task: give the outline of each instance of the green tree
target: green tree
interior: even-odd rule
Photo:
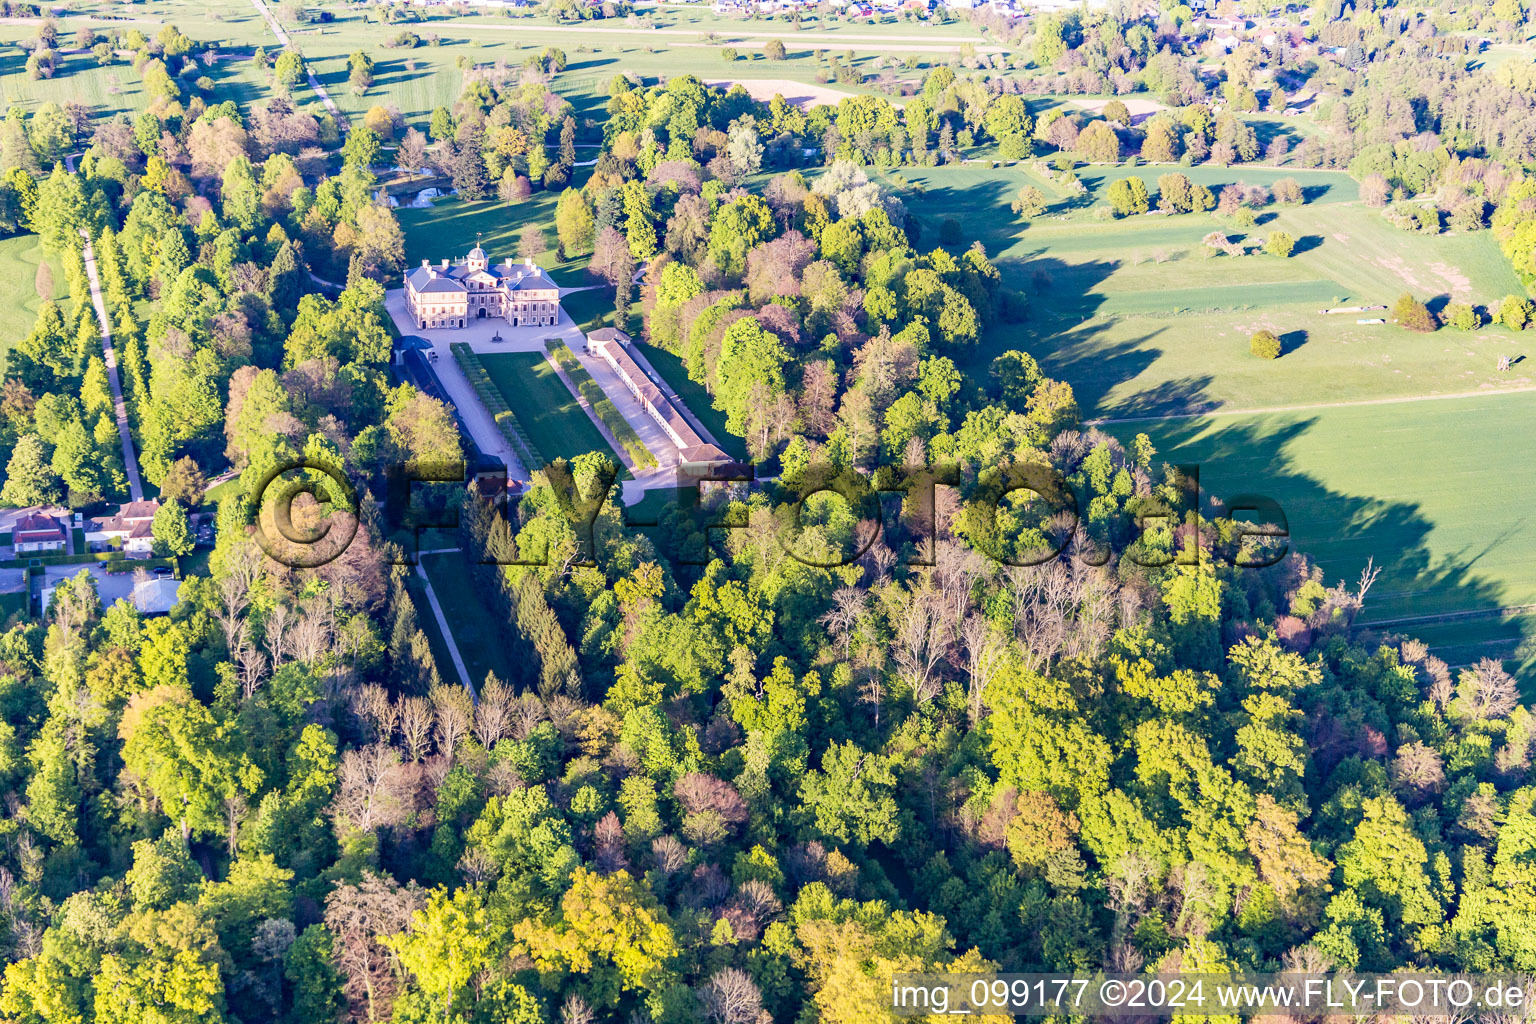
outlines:
[[[177,500],[165,500],[156,511],[152,523],[152,530],[155,552],[160,555],[182,556],[190,553],[195,546],[186,508]]]
[[[273,65],[273,81],[280,91],[287,93],[305,77],[306,69],[302,57],[292,50],[284,49]]]
[[[1279,230],[1270,233],[1265,242],[1265,250],[1272,255],[1284,258],[1291,257],[1295,247],[1295,240],[1289,233]]]
[[[625,221],[624,231],[631,254],[637,260],[648,260],[657,252],[656,216],[650,194],[642,182],[630,181],[625,184],[622,195]]]
[[[602,1007],[616,1007],[623,992],[660,991],[672,974],[671,963],[681,952],[669,918],[647,886],[623,870],[605,876],[578,866],[554,916],[528,918],[514,926],[514,934],[539,971],[552,983],[572,974],[578,976],[591,1004]]]
[[[749,195],[722,206],[713,217],[709,235],[708,252],[722,272],[734,278],[739,277],[745,270],[747,252],[773,236],[774,220],[771,210],[761,198]]]
[[[359,50],[349,55],[348,59],[349,77],[349,82],[354,93],[360,95],[372,87],[374,79],[374,61],[365,51]]]
[[[592,248],[595,231],[595,219],[591,207],[580,190],[568,187],[562,193],[557,204],[555,215],[556,229],[562,252],[567,259],[589,252]]]
[[[1149,195],[1144,181],[1138,177],[1133,176],[1114,181],[1106,190],[1105,197],[1118,217],[1147,213],[1149,208]]]
[[[1282,345],[1277,335],[1272,331],[1265,329],[1254,333],[1250,339],[1250,349],[1253,355],[1261,359],[1272,360],[1278,358],[1282,350]]]
[[[883,755],[864,751],[854,742],[832,744],[823,755],[818,770],[807,773],[801,786],[800,797],[801,806],[818,832],[832,840],[845,843],[853,842],[863,846],[876,841],[889,844],[897,841],[901,833],[900,815],[895,798],[896,778],[891,761]]]
[[[50,453],[41,438],[34,434],[25,434],[18,441],[7,464],[4,484],[0,488],[0,502],[15,507],[54,504],[61,496],[56,477],[51,467]]]

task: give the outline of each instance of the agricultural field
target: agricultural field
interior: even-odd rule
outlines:
[[[1309,199],[1303,207],[1266,207],[1247,241],[1255,244],[1279,228],[1299,240],[1294,257],[1204,255],[1203,236],[1222,225],[1209,214],[1102,219],[1098,198],[1113,179],[1137,173],[1152,186],[1166,167],[1084,169],[1088,196],[1067,201],[1027,169],[960,168],[902,172],[918,187],[923,238],[936,238],[943,216],[960,218],[965,237],[980,237],[1008,282],[1029,292],[1033,308],[1026,323],[995,328],[968,359],[974,373],[1007,347],[1028,349],[1050,375],[1071,382],[1085,418],[1124,440],[1146,431],[1165,460],[1200,464],[1204,493],[1219,497],[1244,492],[1270,495],[1285,509],[1295,547],[1317,559],[1329,584],[1355,579],[1369,557],[1383,568],[1363,618],[1384,625],[1405,619],[1454,664],[1492,653],[1510,656],[1536,616],[1498,610],[1536,603],[1536,530],[1527,513],[1536,493],[1523,474],[1522,452],[1501,439],[1536,428],[1536,381],[1528,337],[1499,327],[1416,335],[1394,326],[1356,323],[1388,312],[1323,314],[1333,306],[1389,306],[1404,290],[1438,308],[1453,300],[1486,306],[1522,289],[1488,232],[1426,236],[1404,233],[1361,204],[1353,181],[1339,174],[1254,168],[1184,170],[1209,188],[1236,181],[1266,185],[1288,173],[1300,179]],[[1026,182],[1043,188],[1057,203],[1027,226],[1007,209],[1012,194]],[[1282,337],[1285,354],[1272,363],[1251,356],[1247,338],[1263,327]],[[1507,354],[1513,370],[1499,374],[1494,364]]]
[[[67,299],[67,281],[57,260],[44,254],[38,237],[34,235],[19,235],[0,240],[0,362],[13,345],[30,333],[36,321],[38,310],[44,300],[37,290],[39,265],[47,260],[52,283],[52,296],[59,301]]]
[[[1536,524],[1530,516],[1536,495],[1522,446],[1508,441],[1536,430],[1536,404],[1528,393],[1316,408],[1278,414],[1226,416],[1113,425],[1106,429],[1125,440],[1142,430],[1151,436],[1161,458],[1199,465],[1202,492],[1218,498],[1253,492],[1273,498],[1285,512],[1294,548],[1313,557],[1324,572],[1326,585],[1355,581],[1368,557],[1383,570],[1368,599],[1361,621],[1386,625],[1402,621],[1401,629],[1423,638],[1454,664],[1492,653],[1507,655],[1535,623],[1530,616],[1487,614],[1499,609],[1536,604]],[[1471,610],[1486,614],[1437,622],[1434,617]]]
[[[536,448],[548,459],[571,458],[592,451],[599,451],[609,456],[616,465],[623,465],[548,361],[540,353],[506,353],[480,356],[483,365],[510,408],[514,409]]]

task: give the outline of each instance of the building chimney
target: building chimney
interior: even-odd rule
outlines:
[[[449,260],[445,257],[441,262],[441,268],[445,273],[449,267]]]
[[[423,259],[421,262],[421,266],[426,269],[430,264],[428,259]]]

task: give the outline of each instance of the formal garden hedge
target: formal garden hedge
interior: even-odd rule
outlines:
[[[451,347],[454,356],[483,405],[491,414],[499,430],[530,473],[544,466],[546,461],[530,438],[526,429],[507,404],[502,394],[492,381],[480,360],[466,342],[452,342]]]
[[[653,468],[658,464],[655,456],[645,445],[637,433],[565,343],[556,339],[548,339],[545,345],[552,359],[566,374],[581,395],[610,433],[625,449],[637,469]]]

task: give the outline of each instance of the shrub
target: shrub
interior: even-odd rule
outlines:
[[[1282,346],[1278,337],[1274,332],[1267,330],[1260,330],[1252,335],[1250,339],[1250,350],[1254,356],[1264,359],[1271,360],[1278,358],[1282,350]]]
[[[1466,303],[1451,303],[1444,311],[1444,319],[1447,325],[1466,331],[1476,330],[1481,326],[1482,320],[1480,313],[1471,305]]]
[[[1434,316],[1424,304],[1414,299],[1410,293],[1405,292],[1399,297],[1392,310],[1392,318],[1400,327],[1420,333],[1429,333],[1437,329],[1438,324]]]
[[[1495,323],[1501,323],[1510,329],[1516,331],[1523,331],[1529,323],[1533,314],[1533,306],[1529,299],[1510,294],[1502,300],[1493,318]]]

